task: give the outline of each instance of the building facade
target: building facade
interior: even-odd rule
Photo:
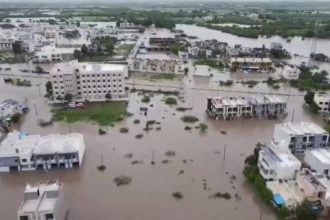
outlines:
[[[287,116],[286,107],[286,102],[282,99],[276,96],[264,95],[266,96],[244,97],[215,97],[207,99],[207,112],[210,117],[219,120],[232,120],[239,119],[260,118],[275,119],[284,118]]]
[[[66,94],[72,94],[76,100],[100,101],[104,101],[109,99],[116,100],[124,99],[128,97],[128,92],[126,88],[125,78],[128,76],[128,72],[127,65],[113,64],[102,64],[80,63],[75,61],[68,63],[55,65],[50,74],[51,80],[53,87],[53,97],[56,102],[63,102]]]
[[[325,174],[325,175],[329,176],[330,166],[330,151],[326,149],[314,149],[312,150],[308,150],[305,152],[304,161],[309,165],[311,169],[321,174]]]
[[[63,188],[63,184],[56,181],[51,181],[47,182],[42,182],[35,186],[27,185],[24,194],[24,198],[17,212],[18,220],[64,220],[67,218],[68,210],[66,202],[64,196]]]
[[[66,62],[70,61],[74,59],[74,50],[77,50],[74,48],[58,48],[51,46],[43,46],[40,51],[36,52],[32,59],[33,63],[45,63],[62,62]],[[79,50],[80,50],[80,48],[76,48]]]
[[[328,113],[330,110],[330,94],[326,93],[315,93],[314,96],[314,100],[315,104],[321,109],[318,111]]]
[[[322,128],[318,125],[314,123],[310,122],[305,122],[295,123],[288,122],[284,123],[275,125],[274,133],[273,137],[273,141],[284,141],[287,145],[291,152],[295,154],[299,154],[304,153],[307,149],[322,148],[328,147],[329,143],[329,133]]]
[[[80,134],[75,133],[63,135],[55,134],[45,136],[35,135],[29,135],[26,133],[14,131],[8,134],[7,138],[0,144],[0,172],[20,171],[37,170],[37,169],[44,170],[48,170],[62,167],[67,168],[79,167],[82,163],[85,150],[85,146],[83,136]]]
[[[296,173],[300,170],[301,166],[301,162],[294,156],[292,154],[289,150],[278,145],[270,144],[259,151],[258,165],[261,176],[267,181],[268,180],[274,181],[275,180],[292,180],[296,178]]]

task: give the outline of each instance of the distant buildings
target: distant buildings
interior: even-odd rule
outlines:
[[[50,72],[51,81],[53,86],[53,96],[55,102],[63,102],[66,94],[72,94],[75,100],[79,100],[100,101],[104,101],[110,99],[115,100],[127,98],[127,91],[125,88],[125,77],[128,77],[128,72],[127,65],[113,64],[80,63],[73,61],[69,63],[57,64]]]
[[[85,151],[85,146],[83,136],[75,133],[63,135],[55,134],[45,136],[35,135],[28,135],[27,133],[14,131],[16,132],[9,133],[6,139],[0,144],[0,172],[19,171],[35,170],[39,169],[44,170],[48,170],[61,167],[68,168],[79,167],[82,163]]]
[[[258,165],[260,173],[263,178],[268,181],[281,180],[292,180],[296,178],[296,173],[300,170],[301,166],[301,162],[297,158],[291,154],[290,150],[284,147],[285,148],[272,144],[270,144],[262,149],[259,153]]]
[[[184,68],[183,63],[181,60],[175,59],[151,59],[141,58],[137,58],[130,61],[129,66],[129,70],[134,72],[153,73],[162,73],[167,74],[165,73],[174,74],[183,74],[184,72]]]
[[[276,96],[271,96],[265,95],[267,96],[245,97],[237,97],[239,98],[231,97],[215,97],[207,99],[207,112],[210,117],[219,120],[233,120],[238,119],[261,118],[274,119],[283,118],[287,116],[286,107],[286,102],[282,99]]]
[[[234,57],[230,58],[229,66],[234,70],[251,71],[268,71],[271,69],[272,63],[271,59],[269,58],[260,58],[252,57],[254,58],[244,57]]]
[[[329,133],[322,128],[316,124],[311,122],[306,122],[294,123],[289,122],[275,125],[275,128],[273,137],[273,141],[277,142],[280,141],[280,142],[284,141],[293,154],[299,154],[303,153],[308,149],[319,148],[323,148],[329,146]]]
[[[35,186],[27,185],[24,192],[24,196],[23,201],[18,210],[17,215],[19,220],[66,220],[68,211],[67,205],[65,201],[62,183],[57,182],[42,182]]]

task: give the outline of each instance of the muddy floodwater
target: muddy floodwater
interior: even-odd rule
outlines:
[[[152,81],[135,78],[136,87],[152,88],[148,85],[160,84],[166,88],[179,86],[185,100],[184,104],[180,101],[177,106],[190,106],[192,110],[180,112],[164,103],[162,95],[154,95],[149,104],[141,103],[141,96],[136,93],[130,93],[128,111],[135,115],[108,129],[108,133],[102,136],[98,135],[98,126],[92,123],[82,122],[69,125],[62,122],[43,129],[37,125],[37,119],[48,117],[50,108],[43,97],[45,79],[31,79],[34,86],[27,88],[4,85],[2,75],[0,81],[0,96],[2,100],[10,97],[21,101],[27,99],[31,109],[19,129],[35,134],[78,132],[84,135],[86,150],[82,168],[71,170],[54,170],[47,172],[34,172],[4,173],[0,174],[0,206],[1,220],[15,220],[17,210],[22,200],[25,184],[32,184],[45,180],[59,180],[64,183],[65,196],[68,203],[70,220],[107,220],[111,219],[122,220],[153,220],[157,219],[190,220],[228,220],[239,219],[252,220],[259,219],[261,205],[242,175],[245,157],[250,154],[257,142],[265,143],[271,141],[274,125],[282,121],[255,120],[235,121],[213,121],[205,117],[206,97],[220,95],[251,95],[255,92],[276,92],[261,84],[251,89],[237,84],[232,87],[219,87],[206,79],[187,77],[180,81]],[[303,106],[303,94],[282,84],[279,91],[288,102],[289,116],[284,120],[291,121],[294,108],[294,121],[314,121],[322,125],[322,120],[308,113]],[[191,124],[192,131],[184,130],[186,125],[179,119],[184,115],[194,115],[209,126],[207,132],[202,133],[194,127],[199,123]],[[116,186],[112,179],[121,175],[132,177],[132,182],[125,186]],[[216,192],[230,193],[232,198],[228,200],[208,197]],[[143,131],[147,120],[155,120],[160,123],[152,126],[153,130],[147,132]],[[262,220],[272,220],[276,218],[270,210],[264,210]],[[102,172],[97,170],[102,152],[106,169]],[[149,113],[146,117],[139,112],[139,107],[149,105]],[[171,196],[173,192],[181,192],[184,196],[180,201]],[[118,133],[121,127],[129,127],[129,132],[125,134]],[[165,151],[175,151],[175,156],[166,156]],[[154,152],[155,165],[151,165],[152,152]],[[140,119],[140,124],[133,124],[134,119]],[[135,139],[137,134],[143,134],[143,138]],[[132,153],[132,158],[125,157],[127,153]],[[226,144],[226,154],[224,158],[224,148]],[[138,164],[130,164],[137,160]],[[167,164],[162,160],[168,160]]]

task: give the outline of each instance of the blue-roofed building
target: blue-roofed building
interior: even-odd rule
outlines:
[[[301,166],[301,162],[294,156],[286,146],[282,146],[281,143],[276,143],[276,144],[272,142],[271,144],[263,148],[259,153],[258,165],[261,176],[267,181],[274,180],[291,180],[295,179],[296,173],[300,170]]]

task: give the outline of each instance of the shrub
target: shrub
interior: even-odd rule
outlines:
[[[183,194],[180,192],[176,192],[172,193],[172,196],[178,200],[181,200],[183,198]]]
[[[200,123],[199,126],[201,132],[205,132],[208,128],[207,124],[203,123]]]
[[[165,101],[166,104],[169,105],[177,105],[177,100],[175,98],[171,97],[167,97]]]
[[[186,115],[188,116],[184,116],[180,119],[184,122],[189,123],[194,123],[200,120],[199,119],[197,117],[193,116]]]
[[[120,128],[119,131],[121,133],[128,133],[129,131],[129,129],[124,127],[122,128]]]
[[[149,96],[142,96],[144,97],[140,100],[145,103],[149,103],[151,100]]]

